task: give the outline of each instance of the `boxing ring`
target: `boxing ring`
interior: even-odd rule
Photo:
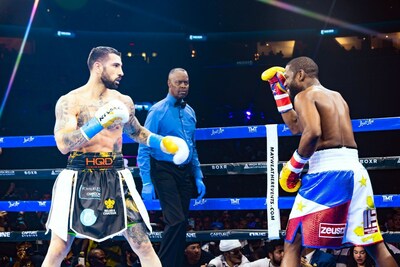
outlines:
[[[199,201],[192,199],[190,205],[190,210],[194,211],[205,210],[267,210],[269,207],[268,194],[267,197],[243,198],[232,197],[228,198],[205,198]],[[196,139],[199,143],[203,140],[213,140],[255,138],[268,138],[268,128],[264,125],[249,126],[202,128],[196,129]],[[251,162],[203,164],[201,166],[204,175],[245,175],[268,174],[268,160],[265,161]],[[187,232],[187,241],[205,241],[227,239],[268,239],[268,230],[252,229],[228,229],[226,230],[219,230]],[[18,148],[47,147],[56,146],[54,136],[50,135],[42,136],[22,136],[0,137],[0,148]],[[387,118],[376,118],[352,120],[353,129],[354,133],[361,132],[395,131],[400,129],[400,117],[389,117]],[[33,180],[48,179],[55,180],[61,169],[30,169],[0,170],[0,180]],[[51,201],[32,201],[14,200],[12,201],[0,201],[0,211],[17,212],[23,211],[28,212],[49,212]],[[387,156],[378,157],[360,158],[360,162],[369,170],[400,169],[400,156]],[[15,242],[41,240],[50,240],[50,234],[45,235],[45,231],[26,231],[14,232],[0,232],[0,242]],[[374,195],[376,208],[391,208],[400,207],[400,194]],[[289,197],[277,197],[277,208],[282,209],[291,209],[294,201],[294,195]],[[382,232],[385,240],[389,242],[400,242],[400,232]],[[278,137],[292,136],[287,126],[279,123],[276,127]],[[149,211],[157,211],[161,210],[158,200],[143,201]],[[156,231],[148,235],[153,242],[161,242],[162,232]],[[128,167],[135,178],[139,178],[139,171],[137,167]],[[135,142],[125,136],[122,142],[126,144]],[[278,161],[278,171],[282,168],[283,161]],[[279,234],[284,237],[285,231],[280,229]],[[118,236],[114,239],[124,238]]]

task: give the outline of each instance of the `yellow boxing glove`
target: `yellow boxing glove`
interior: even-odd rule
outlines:
[[[161,149],[165,153],[174,155],[173,158],[173,162],[177,165],[184,163],[188,159],[189,155],[189,149],[186,141],[181,138],[174,136],[165,136],[165,137],[152,133],[147,140],[147,144],[149,147]]]

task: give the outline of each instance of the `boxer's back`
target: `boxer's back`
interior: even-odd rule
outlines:
[[[354,138],[348,105],[339,93],[325,88],[321,86],[314,86],[311,90],[307,90],[315,102],[320,118],[322,134],[317,144],[317,150],[321,149],[337,147],[351,147],[356,148],[357,146]]]

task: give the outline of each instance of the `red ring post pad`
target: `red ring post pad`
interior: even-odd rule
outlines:
[[[264,125],[256,125],[252,126],[241,126],[231,127],[209,128],[200,128],[196,130],[196,140],[213,140],[228,139],[251,138],[258,138],[266,136],[266,130]],[[0,137],[0,147],[5,148],[32,147],[43,147],[56,146],[55,140],[53,135],[44,135],[40,136],[20,136]],[[383,131],[400,130],[400,117],[389,117],[385,118],[376,118],[352,120],[353,132]],[[278,136],[291,136],[289,128],[284,124],[278,124]],[[125,135],[123,135],[123,143],[133,143],[135,142]]]

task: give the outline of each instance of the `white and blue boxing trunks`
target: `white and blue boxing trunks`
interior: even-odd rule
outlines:
[[[101,242],[125,231],[131,224],[144,223],[151,232],[149,216],[142,200],[136,189],[134,180],[130,171],[123,166],[123,159],[121,153],[104,152],[94,153],[71,152],[66,169],[61,172],[57,178],[53,187],[52,203],[46,228],[51,231],[65,241],[67,241],[68,231],[72,230],[71,234],[81,238],[88,238],[97,242]],[[127,186],[129,191],[126,196],[123,187],[123,180]]]
[[[302,176],[302,184],[295,199],[288,222],[285,241],[292,243],[298,230],[302,232],[302,243],[304,247],[325,248],[340,248],[347,244],[362,245],[369,245],[383,241],[378,224],[373,192],[369,176],[363,165],[359,161],[357,149],[341,148],[333,148],[315,152],[310,159],[308,173]]]

